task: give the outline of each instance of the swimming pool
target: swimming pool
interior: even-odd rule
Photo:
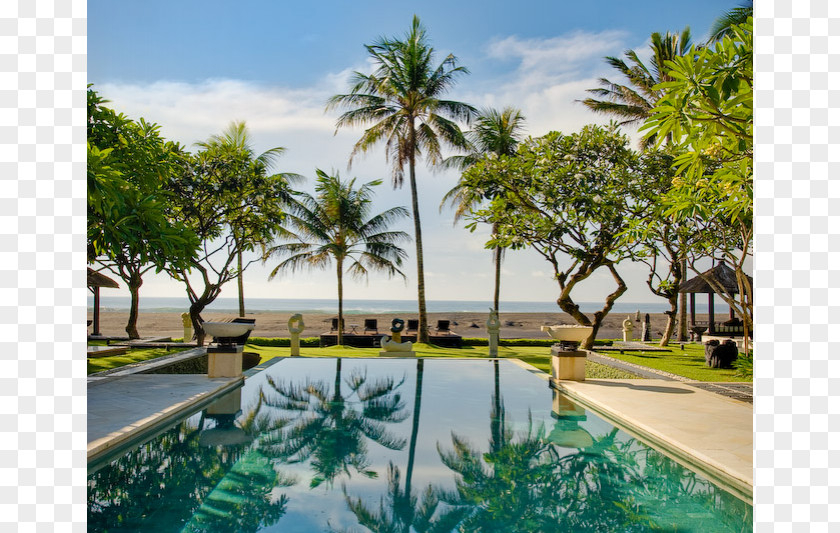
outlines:
[[[285,532],[450,531],[548,532],[553,531],[752,531],[752,507],[549,388],[546,382],[509,361],[490,360],[288,358],[247,379],[243,387],[105,465],[95,466],[88,478],[88,531],[281,531]]]

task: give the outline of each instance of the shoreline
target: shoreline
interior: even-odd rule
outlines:
[[[501,322],[500,338],[547,339],[549,335],[539,330],[542,325],[576,324],[572,317],[562,312],[509,312],[501,312],[499,318]],[[450,331],[466,338],[487,338],[486,323],[489,313],[467,312],[429,312],[426,317],[433,332],[438,320],[450,320]],[[164,336],[179,338],[183,336],[182,312],[145,312],[141,310],[138,316],[137,328],[141,337]],[[289,337],[288,321],[294,312],[252,311],[246,313],[246,317],[256,318],[256,326],[252,333],[253,337]],[[417,313],[344,313],[348,332],[354,325],[361,333],[365,319],[377,319],[378,333],[386,335],[394,318],[406,320],[416,318]],[[125,326],[128,320],[128,311],[100,309],[100,333],[105,336],[125,336]],[[302,313],[305,327],[302,337],[316,337],[323,333],[329,332],[331,319],[337,317],[337,313]],[[596,339],[620,339],[622,335],[622,324],[628,313],[613,312],[605,317]],[[664,313],[650,314],[652,340],[660,339],[668,318]],[[202,318],[207,321],[222,320],[236,317],[238,312],[213,312],[202,312]],[[635,321],[634,313],[629,315],[633,322],[635,339],[641,336],[641,323]],[[722,321],[728,319],[729,315],[717,313],[715,318]],[[92,320],[92,311],[88,311],[88,320]],[[92,332],[92,326],[88,326],[88,333]],[[584,313],[591,319],[592,313]]]

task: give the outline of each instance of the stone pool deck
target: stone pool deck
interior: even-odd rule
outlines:
[[[208,402],[217,395],[240,386],[244,378],[209,378],[205,375],[151,374],[135,374],[95,380],[89,379],[87,393],[87,456],[90,461],[130,440],[139,434],[149,432],[166,426],[167,422],[176,420],[185,410],[199,408],[203,403]]]

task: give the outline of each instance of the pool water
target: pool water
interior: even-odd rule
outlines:
[[[752,507],[552,390],[545,381],[507,360],[342,359],[288,358],[247,379],[244,386],[110,463],[95,467],[88,477],[88,531],[215,531],[318,532],[444,532],[453,531],[535,532],[600,531],[739,532],[752,530]]]

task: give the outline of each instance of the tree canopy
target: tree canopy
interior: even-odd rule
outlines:
[[[100,263],[125,281],[132,298],[126,331],[132,339],[140,337],[136,327],[139,293],[143,274],[153,268],[159,271],[168,266],[172,268],[186,268],[198,245],[196,235],[182,223],[170,219],[167,215],[169,196],[166,185],[178,168],[185,154],[179,145],[165,140],[160,134],[160,127],[141,118],[135,121],[105,106],[106,101],[93,90],[88,88],[87,96],[88,112],[87,135],[88,169],[88,202],[87,235],[88,261]]]
[[[177,267],[169,269],[170,275],[184,282],[191,305],[190,314],[199,342],[203,342],[200,313],[210,303],[218,297],[224,284],[237,277],[241,270],[235,265],[240,252],[256,250],[268,245],[282,229],[285,209],[294,202],[290,182],[297,179],[298,175],[287,173],[269,174],[269,169],[283,148],[276,148],[259,155],[254,154],[246,125],[242,122],[231,124],[225,132],[197,145],[202,149],[186,160],[181,170],[169,183],[173,196],[171,216],[194,232],[201,241],[200,252],[190,261],[189,270],[200,276],[200,284],[190,278],[186,268]],[[242,270],[260,259],[258,257],[243,265]]]
[[[607,127],[587,126],[578,133],[566,135],[554,132],[540,138],[527,140],[521,144],[515,157],[486,157],[461,175],[464,184],[492,201],[469,218],[474,222],[487,222],[497,225],[498,231],[488,245],[516,248],[532,247],[550,263],[561,292],[557,300],[558,306],[580,324],[593,326],[593,333],[583,346],[590,347],[603,319],[609,312],[617,298],[628,289],[615,267],[616,263],[630,256],[631,250],[619,236],[627,229],[627,205],[636,195],[632,190],[642,185],[633,171],[634,155],[625,136],[617,132],[617,124]],[[583,314],[572,298],[572,290],[601,267],[608,270],[616,284],[615,290],[606,297],[604,307],[594,314],[594,321]]]

